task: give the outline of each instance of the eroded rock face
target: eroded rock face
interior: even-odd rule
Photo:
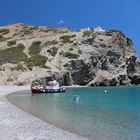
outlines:
[[[74,61],[75,60],[71,61],[70,62],[70,66],[72,70],[71,72],[71,76],[73,81],[73,84],[80,85],[86,85],[87,83],[87,81],[86,80],[90,78],[90,64],[87,64],[83,61],[85,60],[78,60]]]
[[[138,63],[137,56],[135,50],[134,50],[132,41],[125,35],[120,31],[116,30],[112,30],[104,31],[106,30],[88,29],[82,30],[78,32],[72,32],[65,28],[57,28],[41,26],[35,26],[20,24],[17,24],[4,27],[0,27],[1,32],[0,37],[0,74],[1,78],[0,80],[0,84],[22,85],[29,84],[33,81],[37,80],[41,82],[45,80],[46,82],[55,79],[59,81],[60,85],[67,85],[65,86],[74,85],[105,86],[132,85],[140,85],[140,63]],[[12,55],[16,48],[22,56],[21,55],[21,59],[18,55],[18,59]]]
[[[136,56],[131,56],[130,58],[126,60],[127,70],[128,75],[130,73],[134,73],[135,71],[136,62],[137,58]]]
[[[139,85],[140,83],[140,76],[138,75],[139,76],[135,75],[131,77],[129,77],[131,80],[131,84],[134,85]]]

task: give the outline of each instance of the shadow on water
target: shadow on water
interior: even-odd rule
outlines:
[[[59,127],[86,137],[90,139],[105,140],[122,140],[126,139],[129,140],[133,140],[140,139],[140,87],[112,87],[96,88],[92,88],[86,87],[88,88],[70,88],[67,93],[57,94],[47,94],[33,95],[28,91],[23,91],[19,93],[18,92],[11,94],[7,96],[8,100],[22,109],[40,118],[45,121],[49,122]]]

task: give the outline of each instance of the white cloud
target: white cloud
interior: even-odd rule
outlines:
[[[62,24],[67,23],[65,21],[61,19],[61,20],[58,21],[57,24]]]

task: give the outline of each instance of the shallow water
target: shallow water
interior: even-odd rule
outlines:
[[[31,95],[30,92],[25,92],[11,94],[7,97],[10,101],[18,106],[24,110],[42,119],[62,128],[67,130],[89,138],[89,139],[102,140],[136,140],[140,139],[140,87],[106,87],[102,88],[70,88],[67,93],[55,94],[51,94]]]

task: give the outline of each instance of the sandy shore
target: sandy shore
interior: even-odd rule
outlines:
[[[61,129],[41,120],[30,114],[23,111],[8,101],[5,96],[10,93],[16,91],[25,90],[29,89],[29,86],[22,87],[12,86],[0,86],[0,140],[86,140],[86,138],[80,136]]]

